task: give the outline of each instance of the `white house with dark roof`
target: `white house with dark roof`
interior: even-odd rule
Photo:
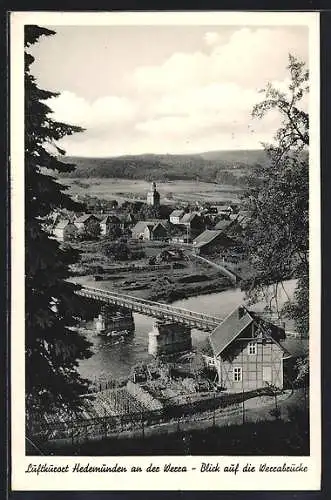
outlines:
[[[111,214],[107,214],[100,222],[100,226],[101,234],[102,236],[106,236],[109,234],[111,227],[117,226],[120,227],[121,225],[121,220],[116,216]]]
[[[91,214],[84,214],[84,215],[77,217],[74,223],[77,228],[81,230],[84,229],[89,230],[93,230],[96,225],[99,226],[100,222],[98,218],[95,215]]]
[[[217,373],[218,385],[228,392],[246,392],[272,385],[283,389],[283,360],[292,356],[281,343],[285,336],[285,330],[262,319],[255,313],[240,305],[229,315],[225,319],[208,337],[209,351],[205,350],[204,356],[208,367],[213,366]]]
[[[169,216],[169,219],[170,223],[175,224],[180,224],[180,221],[184,214],[184,210],[180,209],[175,209],[177,210],[173,210]]]
[[[164,224],[160,221],[139,221],[132,229],[132,238],[136,239],[149,240],[163,240],[167,239],[168,235],[168,231]]]
[[[54,237],[60,241],[67,241],[72,239],[76,237],[78,231],[77,227],[73,223],[68,220],[64,220],[60,221],[55,225],[53,229],[53,233]]]
[[[182,225],[189,226],[190,229],[200,224],[201,219],[200,215],[196,212],[191,212],[183,215],[179,223]]]

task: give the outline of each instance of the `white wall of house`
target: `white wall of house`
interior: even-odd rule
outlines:
[[[146,227],[143,233],[143,239],[146,240],[150,240],[152,239],[152,235],[150,230],[149,227]]]
[[[107,236],[109,233],[109,226],[110,228],[109,224],[103,223],[104,224],[100,224],[100,229],[102,237],[103,236]]]
[[[173,224],[179,224],[180,222],[181,216],[170,216],[170,222]]]
[[[54,235],[57,239],[61,241],[65,241],[69,240],[74,237],[77,233],[78,231],[75,225],[73,224],[69,224],[63,228],[55,228],[54,231]]]
[[[65,232],[63,227],[63,229],[55,228],[54,231],[54,236],[59,240],[63,241],[64,239],[64,234]]]

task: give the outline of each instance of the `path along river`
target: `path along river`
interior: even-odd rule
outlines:
[[[93,331],[87,334],[88,339],[93,343],[93,356],[87,360],[81,362],[79,368],[81,375],[92,380],[103,378],[107,379],[111,377],[118,378],[128,376],[132,366],[141,361],[149,359],[148,350],[148,334],[152,327],[155,320],[153,318],[134,313],[135,330],[135,334],[131,337],[121,342],[111,339],[98,336]],[[221,317],[225,317],[234,309],[245,301],[244,293],[238,289],[231,289],[226,291],[193,297],[174,302],[173,305],[197,312],[215,314]],[[284,287],[286,294],[282,288],[279,289],[278,300],[279,304],[283,304],[287,297],[292,297],[295,287],[295,281],[291,280],[284,283]],[[196,330],[192,330],[192,340],[195,347],[207,337],[207,333]],[[266,303],[260,303],[251,308],[258,311],[262,311]],[[286,325],[286,329],[292,329],[294,325]]]

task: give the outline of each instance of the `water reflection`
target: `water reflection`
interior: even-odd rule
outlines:
[[[112,377],[119,378],[128,376],[132,367],[140,361],[146,360],[150,358],[148,354],[148,334],[152,327],[154,322],[154,318],[144,316],[140,314],[134,313],[135,331],[134,335],[122,340],[98,336],[93,331],[87,334],[88,339],[93,343],[93,348],[94,354],[90,359],[82,361],[79,368],[80,373],[85,377],[93,380],[103,377],[108,378]],[[229,314],[235,307],[244,302],[244,293],[238,289],[232,289],[225,291],[186,299],[174,302],[174,306],[185,308],[196,312],[207,313],[224,317]],[[287,296],[292,297],[295,286],[295,280],[287,281],[285,285],[286,294],[281,288],[279,291],[279,296],[278,300],[280,305],[287,299]],[[193,346],[197,346],[200,342],[204,340],[208,334],[197,330],[192,330],[192,340]],[[252,307],[256,310],[262,310],[266,303],[260,303]]]

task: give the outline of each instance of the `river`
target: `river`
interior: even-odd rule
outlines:
[[[140,361],[149,359],[148,350],[148,334],[152,327],[155,320],[153,318],[134,313],[135,330],[135,334],[122,342],[98,336],[94,333],[88,333],[87,338],[93,343],[93,356],[87,360],[81,361],[79,367],[81,375],[93,381],[102,378],[106,379],[112,377],[118,378],[128,376],[132,367]],[[231,289],[225,291],[188,298],[174,302],[173,305],[197,312],[215,314],[224,317],[239,305],[245,302],[244,292],[239,289]],[[286,292],[280,288],[278,296],[278,301],[281,306],[288,297],[292,297],[295,287],[295,280],[286,281],[284,285]],[[195,347],[207,337],[207,333],[196,330],[192,330],[192,342]],[[252,309],[259,311],[263,310],[265,303],[260,303],[252,306]],[[293,328],[293,325],[286,325],[287,328]]]

